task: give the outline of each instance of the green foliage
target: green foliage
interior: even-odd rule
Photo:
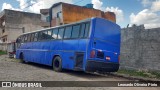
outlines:
[[[123,74],[125,74],[131,76],[136,76],[148,78],[155,78],[160,79],[160,72],[155,72],[151,71],[153,72],[147,71],[149,72],[143,71],[129,70],[122,69],[124,70],[120,70],[116,73]]]
[[[7,54],[7,52],[0,50],[0,55],[2,55]]]

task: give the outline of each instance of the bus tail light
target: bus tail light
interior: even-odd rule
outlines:
[[[109,62],[110,58],[109,56],[108,56],[106,56],[106,60],[108,60]]]
[[[118,57],[118,62],[120,62],[120,54]]]
[[[94,58],[95,56],[95,50],[92,50],[90,53],[90,58]]]

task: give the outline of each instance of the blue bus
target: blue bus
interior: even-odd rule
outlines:
[[[91,18],[78,22],[49,28],[42,30],[25,33],[24,34],[19,36],[16,41],[17,45],[16,54],[16,58],[19,59],[23,60],[25,62],[32,62],[47,65],[52,66],[55,71],[61,71],[65,69],[79,71],[94,72],[98,71],[103,72],[116,72],[119,68],[120,45],[120,26],[112,22],[102,18],[94,17],[95,18]]]

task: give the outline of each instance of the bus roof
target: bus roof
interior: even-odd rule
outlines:
[[[76,24],[89,21],[93,18],[89,18],[87,19],[76,22],[70,23],[71,24],[66,24],[58,26],[46,28],[39,30],[34,31],[21,34],[23,35],[31,33],[37,32],[50,29],[61,27],[67,26],[70,25]],[[21,35],[20,34],[20,36],[21,36]]]

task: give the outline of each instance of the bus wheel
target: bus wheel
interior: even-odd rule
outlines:
[[[53,61],[53,70],[55,70],[57,72],[61,72],[62,70],[62,61],[60,57],[58,56],[56,56]]]

